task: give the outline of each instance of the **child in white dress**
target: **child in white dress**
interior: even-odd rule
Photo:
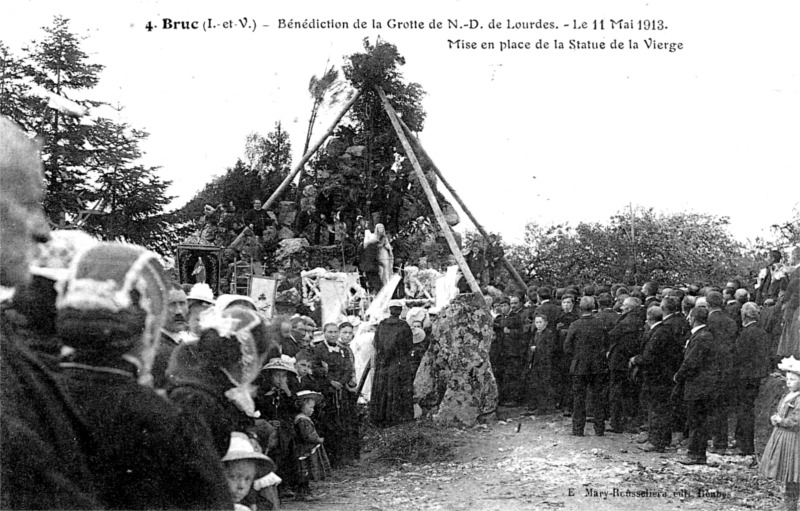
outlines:
[[[786,372],[786,384],[789,391],[781,400],[778,407],[777,413],[770,417],[774,430],[765,448],[759,468],[759,474],[785,483],[784,510],[789,511],[797,511],[800,494],[800,361],[791,357],[783,359],[778,368]]]

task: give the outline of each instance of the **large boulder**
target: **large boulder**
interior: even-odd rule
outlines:
[[[497,408],[498,390],[489,360],[489,350],[493,339],[492,318],[488,311],[480,306],[472,294],[464,294],[456,297],[451,304],[442,309],[433,323],[431,343],[423,358],[416,375],[414,386],[414,400],[422,409],[423,413],[432,417],[436,424],[472,426],[480,419],[493,413]]]

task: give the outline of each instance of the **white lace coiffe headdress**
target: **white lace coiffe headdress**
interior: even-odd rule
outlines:
[[[226,397],[249,416],[256,417],[260,415],[255,409],[252,394],[255,390],[253,383],[261,370],[261,361],[259,356],[253,331],[262,324],[263,320],[258,314],[250,310],[236,307],[231,309],[221,310],[214,308],[208,309],[201,314],[199,321],[200,332],[211,330],[215,331],[220,337],[238,342],[240,351],[240,357],[238,364],[242,376],[238,379],[232,375],[228,368],[220,368],[234,386],[225,393]]]
[[[64,279],[55,284],[58,293],[56,307],[58,311],[69,309],[86,312],[120,313],[136,306],[144,312],[146,318],[145,329],[147,342],[152,343],[157,339],[156,333],[163,323],[166,313],[166,287],[161,269],[160,259],[158,255],[139,246],[130,244],[103,242],[87,250],[73,261]]]

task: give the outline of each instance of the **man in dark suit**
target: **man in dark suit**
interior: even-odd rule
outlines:
[[[641,289],[641,292],[644,296],[644,309],[645,313],[650,307],[659,305],[659,301],[657,295],[658,291],[658,287],[655,282],[649,281],[644,284]]]
[[[547,323],[546,328],[552,330],[555,335],[556,341],[553,351],[553,378],[552,387],[557,407],[565,407],[569,409],[568,403],[563,402],[563,397],[565,393],[565,389],[569,389],[568,376],[563,351],[563,339],[559,338],[558,325],[560,319],[563,312],[561,307],[553,299],[553,289],[547,286],[541,286],[537,291],[539,300],[539,304],[534,311],[534,316],[541,315],[546,319]]]
[[[706,450],[708,438],[706,423],[709,413],[710,402],[715,397],[714,385],[716,381],[716,370],[713,363],[715,358],[714,337],[706,326],[708,318],[708,312],[705,308],[697,307],[691,313],[692,326],[691,335],[687,343],[683,363],[674,377],[675,383],[683,384],[684,390],[683,398],[686,402],[689,442],[687,456],[677,461],[683,465],[706,464]]]
[[[640,302],[637,298],[629,297],[623,301],[622,308],[623,313],[616,325],[611,330],[608,334],[610,345],[607,356],[607,361],[610,372],[610,386],[609,390],[610,410],[610,426],[612,432],[621,433],[625,429],[626,423],[634,415],[634,401],[635,397],[634,388],[628,377],[628,362],[630,358],[638,353],[639,342],[644,328],[640,311]]]
[[[157,389],[166,389],[168,382],[166,373],[173,350],[184,341],[186,333],[189,327],[188,318],[188,297],[178,283],[171,282],[168,294],[167,318],[161,331],[161,337],[151,371],[153,378],[153,387]]]
[[[779,270],[782,257],[782,252],[779,250],[771,250],[768,265],[760,271],[756,285],[755,298],[755,302],[759,305],[763,305],[766,300],[771,299],[775,300],[779,297],[780,291],[785,290],[788,279],[775,279],[773,274]]]
[[[711,291],[706,296],[709,313],[707,324],[707,328],[714,338],[715,355],[713,364],[716,371],[716,380],[714,384],[716,394],[711,412],[709,427],[713,442],[713,448],[710,452],[724,454],[728,446],[728,418],[731,408],[734,382],[733,357],[733,351],[737,335],[737,329],[735,321],[722,310],[724,303],[722,294],[717,291]]]
[[[295,325],[299,325],[303,321],[298,318],[291,319],[283,318],[280,323],[280,330],[279,332],[281,348],[281,353],[294,358],[305,346],[294,337],[295,329],[294,331]]]
[[[583,297],[579,305],[581,317],[570,325],[564,344],[564,354],[571,359],[570,372],[572,379],[573,401],[572,435],[583,436],[586,419],[586,405],[587,393],[593,409],[595,435],[603,437],[605,428],[605,393],[608,375],[608,371],[605,356],[608,347],[607,336],[600,323],[591,315],[595,303],[593,297]]]
[[[724,311],[727,314],[733,319],[737,326],[737,334],[742,329],[741,310],[743,303],[736,300],[735,295],[736,289],[727,286],[723,291]]]
[[[561,306],[561,312],[557,322],[556,328],[558,333],[559,344],[563,345],[567,335],[570,325],[580,317],[575,309],[577,295],[575,291],[568,288],[563,293],[560,300]],[[565,376],[558,380],[556,387],[556,394],[560,403],[564,410],[564,415],[568,417],[571,413],[573,402],[573,397],[570,378],[567,376],[569,373],[570,359],[569,355],[564,354],[562,361],[562,365],[559,373]]]
[[[647,314],[649,326],[649,334],[642,353],[630,359],[630,365],[640,367],[642,372],[644,399],[647,405],[649,419],[648,442],[639,448],[646,452],[664,452],[666,447],[671,443],[672,417],[670,402],[670,396],[672,389],[674,372],[673,361],[683,352],[674,339],[674,330],[662,321],[663,317],[662,309],[656,305],[648,309]]]
[[[505,380],[505,388],[499,388],[501,405],[516,406],[524,399],[524,374],[527,360],[528,342],[524,332],[524,311],[521,301],[521,297],[513,294],[509,299],[510,310],[502,321],[503,331],[503,348],[502,363],[505,367],[504,372],[508,376]]]
[[[758,394],[761,381],[768,373],[769,362],[768,341],[767,333],[757,325],[759,310],[758,306],[753,302],[747,302],[742,307],[741,312],[743,327],[736,341],[734,349],[734,364],[736,381],[734,399],[734,405],[736,412],[736,426],[735,437],[737,446],[733,454],[740,455],[754,455],[754,405]]]
[[[538,290],[539,305],[535,308],[534,316],[539,315],[544,316],[547,321],[547,328],[557,331],[557,327],[558,321],[562,313],[561,307],[552,300],[552,289],[546,286],[542,286]]]
[[[687,340],[690,334],[690,326],[684,314],[680,312],[680,303],[677,297],[673,296],[667,296],[662,299],[660,307],[663,313],[663,324],[670,329],[672,333],[672,338],[677,348],[673,353],[676,358],[670,361],[673,369],[673,375],[678,370],[683,360],[683,352]]]
[[[262,204],[260,200],[256,199],[253,202],[253,209],[244,212],[243,217],[244,224],[252,229],[254,234],[262,241],[265,229],[274,224],[274,221],[268,212],[262,209]]]
[[[597,297],[598,311],[595,317],[601,324],[606,333],[610,332],[612,328],[616,325],[620,317],[612,308],[613,300],[609,293],[602,293]]]
[[[674,357],[670,362],[673,374],[677,372],[683,361],[683,354],[688,336],[689,338],[691,328],[686,317],[681,311],[681,299],[675,295],[664,296],[661,302],[661,307],[663,314],[663,324],[672,331],[673,339],[675,346],[673,353]],[[686,412],[682,394],[682,389],[677,389],[672,395],[671,403],[672,407],[673,431],[678,432],[685,432]]]

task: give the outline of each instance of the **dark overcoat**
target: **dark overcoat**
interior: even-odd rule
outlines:
[[[736,341],[734,349],[734,368],[737,380],[756,380],[762,378],[767,375],[769,366],[769,360],[770,356],[768,334],[754,322],[743,327]]]
[[[177,407],[160,396],[153,389],[137,384],[135,366],[121,360],[99,364],[63,364],[63,379],[70,396],[75,400],[85,421],[91,427],[91,448],[88,455],[100,499],[106,509],[230,509],[234,506],[224,475],[220,456],[204,423],[188,417]]]
[[[375,424],[390,424],[413,419],[413,387],[414,377],[411,353],[413,346],[413,336],[410,326],[398,317],[390,316],[382,321],[377,327],[374,339],[375,352],[374,359],[374,376],[370,404],[370,417]]]
[[[676,382],[684,384],[684,400],[689,401],[708,399],[715,395],[716,371],[713,363],[715,355],[714,338],[707,327],[703,327],[690,336],[684,355],[684,361],[675,376]]]
[[[731,386],[734,380],[733,353],[735,343],[737,336],[737,329],[735,321],[731,318],[722,310],[712,310],[709,313],[706,325],[714,338],[715,355],[713,364],[716,371],[716,387],[719,392],[723,394],[728,394],[731,390]]]
[[[662,322],[652,327],[641,354],[634,357],[634,363],[642,368],[643,387],[645,391],[672,387],[675,372],[673,368],[674,360],[682,355],[681,347],[675,342],[673,329]]]
[[[570,367],[570,374],[574,376],[605,373],[608,369],[606,361],[606,352],[608,348],[607,336],[600,323],[590,314],[586,314],[571,324],[564,342],[564,353],[571,360]]]
[[[628,368],[628,362],[630,358],[638,353],[639,344],[644,328],[639,311],[635,309],[626,312],[622,315],[616,325],[608,332],[609,342],[608,365],[610,370],[615,371],[626,371]]]

